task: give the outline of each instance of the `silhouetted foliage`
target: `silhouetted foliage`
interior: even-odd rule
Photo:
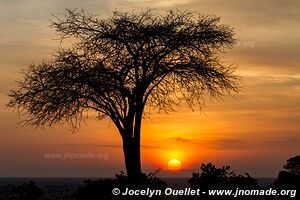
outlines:
[[[274,186],[280,189],[297,189],[299,192],[300,190],[300,166],[300,156],[296,156],[287,160],[287,164],[282,167],[288,171],[281,171],[278,173],[278,177],[277,180],[274,181]],[[299,197],[299,194],[297,194],[297,197]]]
[[[0,189],[0,200],[16,200],[18,197],[16,193],[15,193],[17,186],[10,184],[9,185],[1,186]]]
[[[297,156],[290,158],[287,160],[287,164],[282,167],[287,170],[290,173],[294,175],[300,175],[300,155],[297,155]]]
[[[249,174],[241,175],[237,175],[234,171],[230,171],[230,166],[222,166],[221,168],[217,168],[216,166],[211,163],[206,164],[202,164],[200,168],[200,172],[193,172],[192,178],[188,180],[189,186],[194,189],[199,189],[206,192],[206,193],[199,196],[182,196],[178,197],[178,200],[193,199],[222,199],[229,200],[233,199],[237,200],[244,199],[253,199],[253,197],[241,196],[235,197],[232,195],[228,196],[224,195],[217,196],[212,196],[208,195],[208,190],[215,189],[232,189],[234,192],[236,188],[243,189],[259,189],[256,179],[252,178]]]
[[[84,120],[86,111],[94,110],[97,114],[99,119],[109,117],[118,129],[122,137],[126,168],[128,176],[137,178],[141,173],[140,150],[140,136],[142,117],[146,114],[150,114],[150,110],[144,107],[154,108],[159,111],[173,111],[183,99],[192,109],[196,103],[201,107],[204,102],[204,97],[207,93],[212,98],[218,98],[225,94],[238,91],[240,78],[234,75],[234,67],[223,65],[218,55],[235,44],[232,28],[226,25],[219,24],[219,18],[210,16],[200,15],[196,18],[192,13],[172,10],[163,15],[155,16],[151,10],[146,10],[139,13],[124,13],[116,12],[110,17],[106,19],[101,19],[84,11],[68,10],[66,15],[52,22],[52,26],[61,36],[61,40],[69,39],[73,43],[72,47],[59,49],[52,60],[36,65],[32,65],[25,73],[24,79],[18,82],[18,89],[11,91],[9,107],[17,108],[19,113],[27,115],[22,123],[37,126],[51,125],[58,123],[69,123],[73,128],[77,128],[82,120]]]
[[[200,172],[193,172],[192,177],[188,182],[189,182],[191,188],[201,188],[205,189],[222,188],[222,189],[227,188],[245,188],[249,189],[254,188],[258,188],[257,180],[253,178],[247,173],[244,175],[237,175],[234,171],[230,171],[230,166],[224,166],[220,168],[218,168],[214,165],[211,163],[207,163],[209,164],[202,164],[200,168]]]
[[[35,185],[35,182],[31,181],[23,184],[16,187],[15,193],[17,194],[17,199],[20,200],[38,200],[42,198],[43,194],[43,190],[39,188],[39,187]]]
[[[65,184],[63,185],[48,185],[43,188],[44,192],[44,198],[41,200],[74,200],[74,194],[77,190],[79,186],[80,185]]]
[[[78,185],[71,185],[67,184],[63,185],[45,185],[42,187],[37,186],[34,182],[29,182],[21,185],[11,185],[13,184],[0,186],[0,200],[74,200],[74,194],[77,190],[78,189]]]
[[[130,180],[123,172],[120,174],[116,174],[116,178],[112,179],[113,178],[106,178],[95,180],[86,180],[84,187],[78,189],[74,196],[76,200],[87,200],[85,199],[93,200],[97,200],[101,199],[105,200],[118,199],[126,200],[141,199],[147,199],[162,200],[167,198],[163,195],[159,196],[154,196],[150,198],[146,196],[132,196],[128,195],[124,196],[120,195],[113,195],[111,191],[115,188],[121,189],[121,193],[125,191],[125,188],[134,189],[156,189],[164,191],[167,185],[166,183],[156,177],[151,173],[147,175],[143,174],[138,182]]]
[[[237,175],[234,171],[230,171],[230,166],[222,166],[221,168],[217,168],[216,166],[211,163],[202,164],[200,168],[200,172],[193,172],[191,177],[188,181],[189,187],[196,190],[200,189],[201,192],[199,196],[180,196],[176,199],[180,200],[193,199],[217,200],[222,199],[229,200],[233,199],[237,200],[244,199],[249,199],[244,196],[235,197],[232,195],[227,196],[225,195],[218,195],[214,196],[208,194],[208,190],[217,189],[232,189],[234,192],[236,188],[245,189],[258,189],[259,187],[257,183],[257,180],[249,176],[249,174],[241,175]],[[204,191],[205,193],[201,193]]]

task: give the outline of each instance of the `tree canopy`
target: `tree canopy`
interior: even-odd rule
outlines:
[[[201,15],[197,16],[190,12],[182,12],[178,10],[171,10],[164,14],[157,15],[151,9],[138,12],[128,13],[114,12],[111,17],[103,18],[88,13],[83,10],[68,10],[64,16],[52,22],[52,26],[58,33],[62,41],[67,39],[73,44],[69,48],[61,47],[56,53],[51,60],[38,64],[31,65],[25,72],[24,79],[18,82],[18,88],[11,91],[9,107],[18,108],[19,113],[26,113],[25,124],[41,126],[67,122],[76,128],[84,118],[84,113],[91,110],[97,112],[98,118],[109,117],[117,127],[122,137],[126,165],[135,163],[136,171],[140,171],[140,134],[142,118],[149,110],[154,108],[159,111],[173,111],[184,99],[192,109],[195,105],[202,105],[205,95],[216,98],[229,93],[238,91],[239,85],[239,77],[234,74],[235,69],[222,63],[219,54],[232,47],[235,43],[234,34],[231,26],[219,24],[220,18],[212,16]],[[150,108],[145,111],[146,105]]]
[[[229,26],[218,24],[220,18],[200,15],[196,17],[191,13],[172,10],[165,15],[155,16],[151,10],[147,10],[140,13],[125,13],[115,12],[109,19],[99,19],[95,15],[89,14],[82,10],[68,10],[68,14],[52,23],[52,27],[61,35],[61,39],[71,38],[75,39],[72,48],[59,49],[52,60],[37,65],[33,65],[26,71],[24,80],[19,83],[19,89],[11,92],[10,106],[24,109],[30,116],[25,122],[35,125],[51,125],[58,122],[67,121],[75,125],[79,122],[84,111],[90,109],[96,110],[100,117],[109,116],[119,129],[123,129],[125,120],[133,115],[133,108],[139,103],[140,110],[147,105],[163,110],[171,110],[178,104],[178,100],[186,100],[189,106],[193,106],[195,102],[201,100],[204,94],[209,94],[213,97],[218,97],[224,93],[237,90],[237,76],[234,75],[231,67],[223,66],[216,54],[234,45],[233,31]]]

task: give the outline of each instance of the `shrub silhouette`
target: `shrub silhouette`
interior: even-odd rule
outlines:
[[[177,198],[178,200],[189,199],[203,199],[207,200],[212,199],[233,199],[237,200],[250,198],[254,198],[250,196],[241,196],[237,197],[231,196],[210,196],[207,194],[207,190],[212,189],[231,189],[235,190],[236,188],[243,189],[259,189],[256,179],[252,178],[249,174],[241,175],[237,175],[234,171],[230,171],[230,166],[225,166],[218,168],[211,163],[206,164],[202,164],[200,168],[200,172],[193,172],[192,177],[188,181],[190,188],[195,189],[200,189],[200,191],[206,191],[206,194],[200,194],[200,196],[180,196]]]
[[[133,196],[125,195],[127,196],[117,195],[113,195],[111,191],[115,188],[121,189],[121,193],[125,191],[126,188],[131,189],[145,189],[149,188],[154,190],[155,189],[163,191],[166,188],[167,184],[155,176],[156,173],[142,174],[140,181],[134,181],[130,179],[126,176],[124,172],[119,173],[121,174],[116,174],[116,178],[106,178],[95,180],[84,180],[85,186],[80,188],[76,191],[74,195],[74,199],[79,200],[97,200],[101,199],[105,200],[118,199],[126,200],[143,199],[147,199],[147,196]],[[158,196],[154,196],[150,199],[157,200],[162,200],[167,198],[163,195]]]
[[[1,186],[0,189],[0,200],[16,200],[18,198],[16,193],[15,193],[17,186],[16,186],[12,184],[7,184],[9,185]]]
[[[296,175],[300,175],[300,155],[297,155],[297,156],[290,158],[287,160],[287,164],[282,167],[287,170],[290,174]]]
[[[192,178],[188,180],[189,184],[191,188],[203,188],[207,189],[220,188],[248,188],[246,189],[253,188],[258,188],[257,180],[253,178],[248,174],[242,175],[237,175],[234,171],[230,171],[230,166],[224,166],[220,168],[218,168],[214,165],[211,163],[207,163],[209,164],[202,164],[200,168],[201,172],[193,172],[192,177]]]
[[[35,182],[31,181],[27,183],[25,183],[16,187],[15,192],[17,195],[17,199],[20,200],[37,200],[42,198],[43,196],[43,190],[39,188],[39,187],[35,185]]]
[[[278,189],[280,189],[297,190],[299,193],[300,189],[300,156],[298,155],[287,160],[287,164],[282,167],[288,171],[281,171],[278,173],[278,177],[277,180],[274,181],[274,186]],[[298,199],[299,198],[299,194],[297,194],[295,198],[294,196],[294,199]]]

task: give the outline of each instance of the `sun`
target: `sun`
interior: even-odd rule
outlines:
[[[181,169],[182,168],[182,164],[181,161],[180,161],[176,159],[172,159],[168,161],[168,169],[171,171],[177,171]]]

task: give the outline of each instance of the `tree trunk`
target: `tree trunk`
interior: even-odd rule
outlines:
[[[136,100],[136,106],[134,109],[135,113],[134,117],[130,120],[128,122],[129,126],[126,127],[125,132],[127,131],[127,133],[123,134],[123,147],[125,162],[128,179],[129,179],[134,182],[139,182],[142,173],[141,170],[141,163],[140,142],[141,127],[143,108],[141,95],[137,95]]]
[[[133,138],[129,137],[131,138],[123,138],[123,147],[125,162],[128,178],[134,181],[138,181],[141,175],[141,167],[140,148],[140,139],[138,138]]]

